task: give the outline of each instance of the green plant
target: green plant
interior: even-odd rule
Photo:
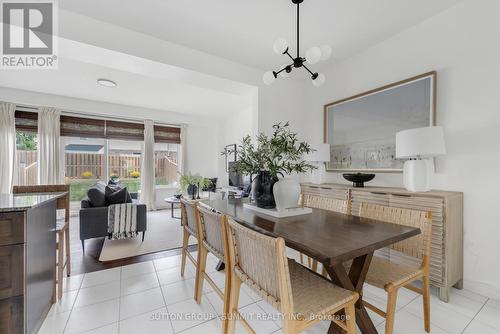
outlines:
[[[237,149],[238,158],[234,166],[234,170],[239,173],[246,175],[255,175],[262,171],[269,171],[272,176],[275,176],[294,173],[304,173],[318,168],[303,160],[304,155],[314,151],[307,142],[299,141],[296,133],[290,130],[289,126],[289,122],[273,124],[273,133],[270,137],[262,133],[258,134],[254,143],[251,136],[248,135],[243,138]],[[222,152],[223,155],[233,154],[235,152]]]
[[[188,172],[189,173],[183,174],[179,173],[180,177],[179,182],[181,191],[186,192],[188,187],[191,185],[195,185],[201,188],[208,187],[211,183],[210,179],[205,178],[198,174],[194,174],[194,175]]]
[[[89,179],[93,177],[93,173],[90,171],[86,171],[81,174],[82,178],[87,179]]]
[[[31,151],[33,150],[37,150],[37,134],[35,133],[16,131],[16,145],[18,150],[27,150]]]
[[[132,171],[129,173],[130,177],[135,178],[139,178],[141,174],[140,173],[139,171],[135,170],[133,171]]]

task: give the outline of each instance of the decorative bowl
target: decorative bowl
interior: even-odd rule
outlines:
[[[352,173],[346,173],[342,176],[347,180],[353,182],[353,187],[364,187],[364,183],[367,182],[371,181],[375,176],[375,174]]]

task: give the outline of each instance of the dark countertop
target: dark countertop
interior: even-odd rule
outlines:
[[[67,193],[61,192],[56,193],[51,193],[29,194],[0,194],[0,212],[23,211],[40,205],[48,201],[53,200],[65,195]]]

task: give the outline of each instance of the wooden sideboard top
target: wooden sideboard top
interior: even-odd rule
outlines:
[[[325,183],[320,184],[310,183],[301,183],[301,186],[324,189],[342,189],[368,192],[386,194],[384,193],[405,196],[430,197],[444,197],[463,196],[463,192],[451,191],[437,190],[433,190],[426,192],[410,192],[403,188],[391,187],[378,187],[368,186],[361,188],[357,188],[347,184]]]

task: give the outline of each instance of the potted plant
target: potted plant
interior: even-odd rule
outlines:
[[[254,176],[252,184],[252,190],[254,198],[258,207],[267,209],[271,209],[276,207],[280,210],[297,205],[300,195],[300,186],[295,180],[289,179],[278,180],[278,176],[284,177],[293,173],[304,173],[317,168],[303,160],[304,155],[311,153],[313,150],[307,142],[299,141],[296,133],[290,130],[289,122],[274,124],[271,137],[261,133],[257,135],[255,143],[249,135],[243,138],[237,149],[238,153],[238,159],[234,165],[234,170],[240,174]],[[223,152],[223,154],[231,154],[231,152]]]
[[[192,196],[193,201],[194,200],[198,190],[199,189],[210,185],[210,180],[203,177],[198,174],[193,175],[189,172],[185,174],[178,173],[180,174],[179,184],[182,192],[186,192],[187,190],[188,195]]]

